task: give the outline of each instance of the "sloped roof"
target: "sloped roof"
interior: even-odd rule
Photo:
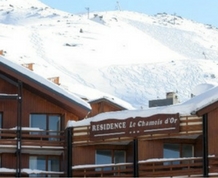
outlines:
[[[69,111],[74,113],[81,118],[85,117],[91,109],[90,105],[88,103],[77,96],[65,90],[59,86],[48,80],[38,75],[22,66],[12,62],[0,56],[0,72],[9,76],[15,79],[22,81],[24,88],[25,88],[40,95],[49,101],[54,102],[61,107]]]
[[[87,101],[90,103],[106,102],[111,104],[121,109],[134,110],[135,108],[130,104],[120,99],[113,97],[104,96],[102,97]]]
[[[139,117],[147,117],[158,114],[173,114],[178,113],[182,116],[186,116],[193,115],[197,114],[200,115],[204,114],[204,109],[214,104],[217,108],[218,106],[218,86],[216,86],[209,89],[205,92],[190,99],[182,103],[177,104],[173,105],[157,107],[150,108],[138,110],[128,110],[120,111],[108,112],[102,113],[92,117],[85,119],[82,121],[77,121],[79,122],[73,121],[68,121],[67,127],[75,127],[79,126],[90,125],[90,122],[95,121],[101,121],[107,119],[119,119],[121,120],[126,119],[132,117],[132,118]],[[202,112],[199,114],[200,110]]]

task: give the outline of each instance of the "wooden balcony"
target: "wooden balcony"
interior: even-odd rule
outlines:
[[[132,177],[133,175],[133,164],[131,163],[120,163],[118,164],[113,164],[95,165],[90,165],[78,166],[74,166],[72,169],[73,173],[73,177]]]
[[[64,176],[64,172],[47,171],[38,170],[34,169],[34,170],[27,168],[23,168],[22,170],[21,168],[21,173],[22,177],[62,177]],[[14,177],[15,173],[16,175],[16,171],[15,169],[7,168],[0,168],[0,177]]]
[[[168,177],[179,176],[188,176],[186,177],[193,176],[201,176],[203,173],[203,162],[202,158],[181,158],[179,159],[159,159],[140,161],[139,164],[139,173],[141,177],[160,177],[164,176]]]
[[[156,134],[145,134],[138,137],[138,139],[147,140],[159,139],[166,138],[187,138],[193,136],[197,137],[198,136],[202,134],[202,119],[201,117],[193,116],[181,116],[180,119],[179,133]],[[119,142],[132,141],[134,137],[116,137],[108,139],[100,139],[96,141],[91,141],[90,138],[90,126],[89,125],[87,126],[74,127],[73,130],[73,145],[77,146],[99,144],[113,142]]]
[[[186,177],[197,176],[201,177],[203,174],[203,159],[200,157],[194,157],[196,158],[163,159],[151,159],[147,160],[139,161],[138,165],[139,171],[139,177],[175,177],[179,176]],[[93,165],[83,165],[73,166],[72,171],[74,177],[133,177],[133,163],[120,163],[118,164]],[[218,176],[218,157],[209,157],[209,176]]]
[[[62,152],[64,148],[65,140],[64,136],[64,132],[51,131],[41,130],[36,130],[29,128],[30,129],[25,129],[21,131],[21,148],[23,153],[28,153],[32,151],[30,150],[38,151],[36,150],[47,151],[53,151]],[[16,150],[17,142],[17,130],[15,129],[0,129],[0,152],[8,152],[8,153],[17,151]]]

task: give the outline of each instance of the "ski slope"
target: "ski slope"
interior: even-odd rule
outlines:
[[[102,96],[117,97],[131,104],[137,108],[144,108],[148,106],[148,100],[159,98],[165,98],[165,93],[172,91],[177,92],[180,101],[183,102],[190,98],[193,88],[202,83],[218,83],[218,29],[209,25],[200,24],[178,16],[161,13],[154,16],[133,12],[125,11],[96,12],[90,13],[89,18],[84,14],[77,15],[64,12],[49,7],[37,0],[1,0],[0,5],[0,49],[5,51],[4,57],[18,64],[29,63],[34,63],[34,72],[46,78],[60,76],[61,87],[77,95],[91,100]]]

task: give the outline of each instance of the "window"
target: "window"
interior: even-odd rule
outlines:
[[[125,152],[121,150],[115,150],[114,153],[114,159],[113,163],[125,163],[126,162],[125,157]]]
[[[182,157],[193,157],[194,156],[193,151],[193,145],[187,144],[183,144],[182,147],[182,154],[181,152]]]
[[[168,144],[164,144],[164,150],[163,154],[164,158],[177,158],[188,157],[192,157],[193,155],[193,145],[189,144],[174,144],[166,143]],[[174,161],[173,164],[179,164],[179,161]]]
[[[102,164],[119,163],[124,163],[126,161],[125,156],[126,158],[126,154],[125,151],[121,150],[97,150],[96,153],[96,164]],[[111,170],[111,167],[107,167],[105,168],[103,169],[105,170]]]
[[[29,168],[33,170],[35,169],[37,170],[46,171],[50,171],[59,172],[60,170],[60,162],[59,157],[45,156],[30,156],[29,159]],[[31,174],[28,176],[33,177],[44,177],[49,176],[49,177],[52,175],[44,174]],[[54,176],[57,177],[57,175]]]
[[[51,131],[49,132],[43,132],[44,135],[48,134],[51,135],[56,135],[60,134],[57,132],[60,131],[61,127],[60,120],[60,115],[44,114],[31,114],[30,117],[30,127],[34,128],[38,128],[44,130]],[[50,138],[50,140],[57,140],[57,138]],[[30,132],[33,134],[38,134],[38,132]]]

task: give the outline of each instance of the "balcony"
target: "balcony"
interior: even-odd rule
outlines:
[[[64,173],[64,172],[47,171],[39,170],[34,169],[34,170],[27,168],[23,168],[25,169],[21,169],[21,173],[22,177],[47,177],[45,176],[50,177],[63,177]],[[14,176],[16,172],[16,170],[15,169],[5,168],[0,168],[0,177],[14,177]]]
[[[202,134],[202,119],[201,117],[193,116],[181,116],[180,119],[179,133],[156,134],[145,134],[141,136],[138,137],[138,139],[147,140],[159,139],[168,138],[188,138],[193,136],[196,137]],[[73,127],[73,145],[79,146],[86,145],[95,145],[104,143],[121,142],[132,141],[134,137],[119,137],[117,136],[113,138],[105,139],[101,139],[94,141],[93,142],[90,138],[90,131],[91,126],[89,125],[83,125],[85,126],[81,126]]]
[[[63,151],[65,142],[64,139],[64,132],[62,131],[56,132],[58,131],[52,131],[42,130],[35,128],[22,128],[21,135],[21,148],[23,153],[37,153],[43,152],[45,155],[47,152],[51,153],[51,151],[55,154],[61,154]],[[0,148],[0,152],[11,153],[15,152],[16,151],[17,143],[17,130],[16,128],[13,128],[9,129],[0,129],[0,143],[1,147]]]
[[[132,177],[133,175],[133,164],[131,163],[121,163],[117,164],[113,164],[95,165],[85,165],[73,166],[72,170],[73,172],[73,177]]]
[[[159,159],[155,159],[143,160],[138,162],[139,177],[172,177],[181,176],[185,177],[196,176],[203,176],[203,159],[200,157],[193,157],[191,158]],[[83,165],[73,166],[72,170],[74,177],[115,177],[133,177],[133,163],[120,163],[119,164],[115,164],[93,165]],[[218,157],[210,156],[209,159],[209,175],[214,176],[218,176]]]

